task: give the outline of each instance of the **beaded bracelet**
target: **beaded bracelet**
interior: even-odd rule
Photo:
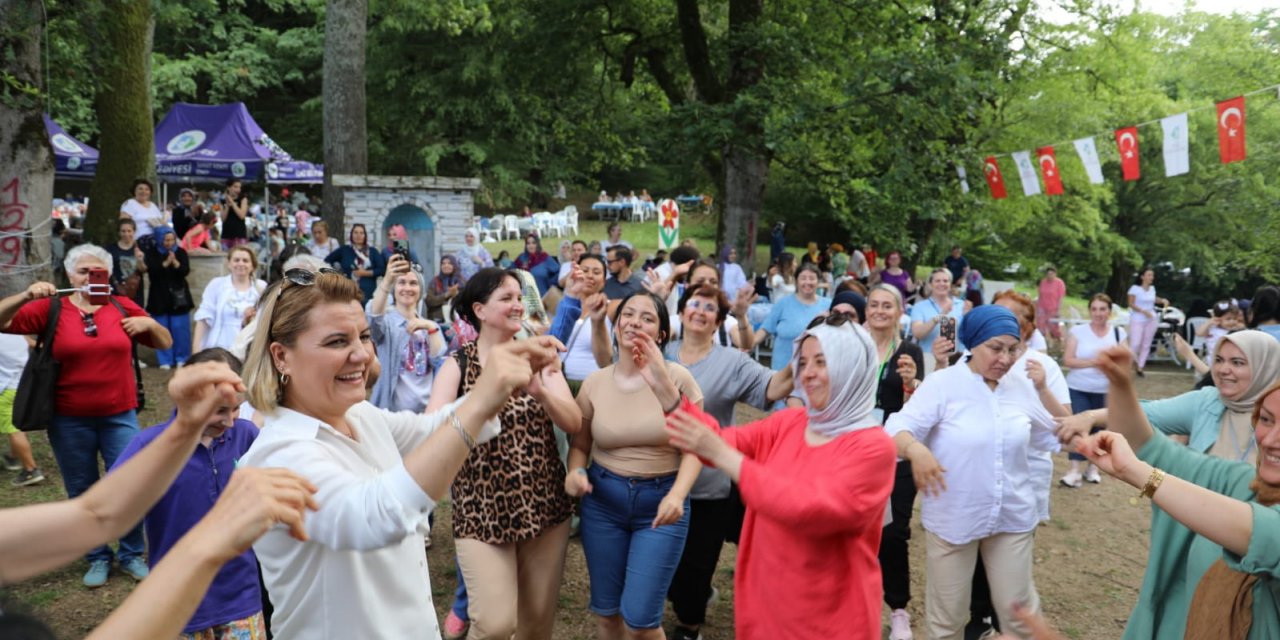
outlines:
[[[451,410],[448,414],[448,417],[454,429],[460,436],[469,450],[473,450],[476,443],[474,438],[464,429],[456,412]]]

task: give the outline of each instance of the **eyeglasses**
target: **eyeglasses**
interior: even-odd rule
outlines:
[[[93,314],[81,313],[81,316],[85,335],[91,337],[97,337],[98,331]]]
[[[1020,344],[1008,347],[997,346],[990,343],[983,343],[982,346],[989,350],[995,357],[1002,357],[1006,356],[1015,360],[1019,358],[1022,352],[1022,347]]]
[[[720,307],[716,303],[693,298],[687,302],[686,306],[695,311],[704,311],[713,314],[718,313]]]
[[[832,326],[840,326],[853,321],[853,315],[846,312],[835,311],[814,318],[807,327],[807,329],[812,329],[824,324]]]

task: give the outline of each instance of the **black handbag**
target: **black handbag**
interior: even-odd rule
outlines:
[[[145,388],[137,351],[137,342],[131,338],[131,353],[136,385],[136,411],[140,412],[145,409],[146,401]],[[130,317],[121,304],[112,297],[110,300],[120,313],[123,319]]]
[[[53,339],[62,305],[61,299],[56,298],[51,301],[45,327],[22,372],[14,400],[13,417],[14,426],[23,431],[35,431],[47,429],[55,415],[56,386],[60,373],[60,363],[53,358]]]

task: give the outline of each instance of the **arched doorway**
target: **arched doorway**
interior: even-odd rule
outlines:
[[[436,254],[435,225],[429,214],[420,207],[410,204],[402,204],[390,210],[382,222],[382,238],[389,238],[388,231],[392,226],[401,225],[406,229],[410,249],[421,263],[424,276],[428,279],[433,278],[439,263],[439,258]],[[386,245],[391,246],[389,240]]]

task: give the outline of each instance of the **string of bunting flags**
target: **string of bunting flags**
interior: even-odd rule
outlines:
[[[1162,133],[1165,176],[1171,177],[1190,173],[1189,114],[1216,107],[1219,157],[1223,165],[1246,160],[1246,97],[1273,92],[1280,98],[1280,83],[1243,94],[1239,96],[1163,118],[1117,129],[1110,133],[1120,160],[1123,181],[1133,181],[1141,179],[1142,159],[1139,152],[1139,130],[1160,123]],[[987,155],[983,161],[983,174],[993,199],[1007,199],[1009,191],[998,159],[1007,155],[1014,163],[1024,195],[1028,197],[1040,195],[1057,196],[1064,192],[1056,148],[1071,143],[1084,168],[1090,184],[1104,184],[1101,160],[1095,138],[1109,134],[1101,133],[1069,141],[1063,141],[1026,151]],[[965,167],[961,164],[955,164],[962,192],[970,193]]]

